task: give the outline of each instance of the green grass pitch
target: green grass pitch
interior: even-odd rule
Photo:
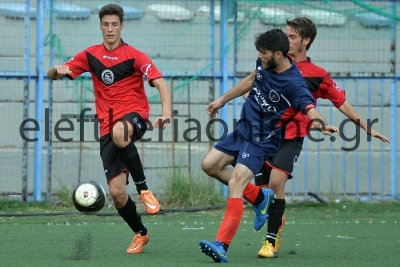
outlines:
[[[150,216],[141,216],[150,233],[150,242],[145,246],[142,255],[129,255],[124,252],[133,236],[128,227],[119,216],[87,216],[76,213],[58,216],[4,216],[0,215],[0,258],[2,267],[11,266],[83,266],[87,267],[112,266],[213,266],[214,262],[199,251],[198,243],[203,239],[214,240],[225,210],[198,212],[176,212]],[[228,264],[232,266],[315,266],[399,266],[400,258],[400,218],[399,213],[400,205],[397,201],[383,203],[338,203],[326,205],[317,203],[293,204],[286,207],[287,222],[283,234],[283,243],[277,259],[258,259],[257,253],[261,246],[262,237],[265,236],[266,226],[258,232],[253,231],[254,214],[250,208],[246,208],[241,225],[229,249]]]

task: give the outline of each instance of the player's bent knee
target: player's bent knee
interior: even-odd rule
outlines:
[[[202,170],[208,174],[212,173],[215,168],[215,164],[213,164],[213,162],[206,157],[207,158],[204,158],[201,164],[201,166]]]
[[[124,201],[126,202],[127,197],[127,193],[125,189],[126,188],[118,187],[110,187],[110,194],[115,204],[116,203],[123,203]]]
[[[130,129],[127,122],[125,121],[120,121],[116,123],[117,124],[113,127],[111,135],[113,140],[113,141],[117,147],[125,147],[127,143],[129,143],[131,141],[131,137],[133,134],[132,130],[130,130]]]
[[[211,161],[207,161],[203,160],[202,164],[201,162],[201,167],[204,172],[208,175],[213,177],[217,177],[222,169],[220,165],[216,164],[216,163]]]
[[[117,147],[122,148],[120,147],[125,147],[129,141],[129,139],[130,138],[124,137],[128,135],[126,135],[121,131],[113,131],[112,136],[113,141]]]

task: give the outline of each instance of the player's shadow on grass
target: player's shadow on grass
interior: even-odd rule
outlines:
[[[70,255],[60,255],[61,259],[66,260],[89,260],[91,259],[91,255],[93,240],[92,234],[88,232],[87,232],[80,236],[78,237],[75,242],[73,250]]]

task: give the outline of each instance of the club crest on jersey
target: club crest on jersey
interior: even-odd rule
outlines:
[[[256,78],[257,80],[261,80],[262,78],[262,74],[258,72],[257,71]]]
[[[279,94],[275,91],[273,90],[272,89],[269,93],[269,97],[272,102],[279,102],[280,98]]]
[[[101,75],[101,78],[104,84],[109,85],[113,83],[114,79],[114,75],[111,70],[107,69],[103,71]]]

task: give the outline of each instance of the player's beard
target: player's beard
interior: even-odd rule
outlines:
[[[274,55],[271,59],[266,62],[266,66],[265,69],[268,70],[274,70],[277,66],[276,59],[275,61],[275,57]]]

